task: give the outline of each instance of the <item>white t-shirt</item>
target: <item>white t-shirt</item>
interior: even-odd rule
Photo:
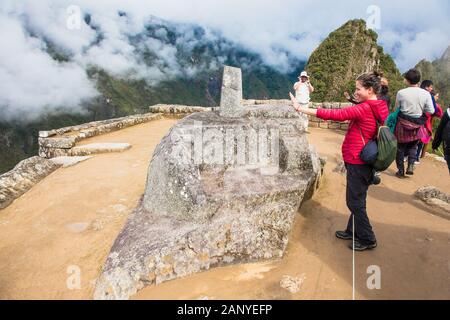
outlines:
[[[397,101],[401,111],[404,114],[415,118],[419,118],[425,113],[429,113],[433,114],[435,110],[431,96],[431,94],[427,91],[418,87],[410,87],[399,91],[397,95]]]
[[[296,97],[297,101],[301,104],[308,104],[310,101],[310,91],[308,86],[307,83],[298,82],[296,85],[299,84],[296,91]]]

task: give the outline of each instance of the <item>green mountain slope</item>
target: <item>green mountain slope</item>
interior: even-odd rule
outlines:
[[[90,67],[86,72],[101,94],[82,106],[85,112],[80,114],[52,111],[29,123],[0,120],[0,173],[11,170],[20,160],[38,154],[38,130],[46,130],[88,122],[148,112],[148,106],[160,103],[206,106],[219,106],[222,77],[222,65],[228,65],[242,68],[244,97],[254,99],[285,98],[300,70],[304,68],[305,62],[292,58],[293,73],[284,74],[265,64],[259,55],[248,51],[220,36],[208,38],[202,28],[195,26],[189,27],[196,38],[187,47],[176,40],[185,37],[174,25],[160,20],[156,20],[151,24],[147,25],[144,31],[129,41],[135,44],[137,53],[148,66],[157,65],[155,52],[144,50],[139,44],[149,39],[153,39],[177,46],[177,62],[182,70],[193,68],[200,70],[193,76],[167,77],[167,80],[152,85],[145,79],[137,80],[125,77],[120,78],[95,67]],[[56,45],[48,43],[48,54],[56,61],[67,61],[71,58],[59,51]],[[166,30],[165,34],[161,29]]]
[[[450,45],[439,60],[438,59],[432,62],[425,60],[420,61],[415,67],[420,70],[422,74],[422,79],[429,79],[433,80],[435,86],[435,90],[440,93],[440,98],[439,103],[443,106],[448,106],[450,103]]]
[[[383,48],[377,44],[378,35],[374,31],[366,29],[366,24],[364,20],[351,20],[338,29],[332,32],[311,55],[307,64],[307,70],[311,76],[311,81],[316,90],[312,95],[312,99],[319,102],[330,101],[346,101],[342,93],[346,91],[353,92],[357,76],[363,73],[376,70],[383,72],[390,82],[390,89],[393,96],[403,85],[401,75],[393,60],[389,55],[384,53]]]

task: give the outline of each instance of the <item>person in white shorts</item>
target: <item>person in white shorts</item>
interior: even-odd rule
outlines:
[[[295,96],[301,107],[309,107],[310,98],[310,94],[314,92],[314,88],[311,84],[309,80],[309,77],[306,71],[302,71],[298,79],[300,80],[294,84]],[[308,131],[308,124],[309,124],[307,116],[305,114],[306,120],[305,118],[305,123],[306,131]]]

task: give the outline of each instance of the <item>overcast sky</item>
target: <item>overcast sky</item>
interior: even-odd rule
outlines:
[[[174,58],[176,48],[164,46],[160,43],[148,42],[146,46],[158,49],[160,56],[172,70],[140,65],[126,37],[140,32],[150,15],[178,23],[195,23],[205,27],[218,30],[227,38],[251,50],[261,54],[265,62],[283,71],[289,68],[285,55],[281,54],[280,49],[305,60],[329,33],[350,19],[360,18],[376,23],[380,43],[394,58],[401,71],[408,69],[424,58],[433,60],[441,56],[450,43],[450,2],[446,0],[415,1],[411,0],[348,0],[344,1],[294,0],[155,0],[147,1],[127,0],[46,0],[34,1],[1,0],[0,9],[0,105],[10,105],[10,111],[40,111],[44,105],[48,107],[63,105],[72,108],[79,106],[83,100],[95,96],[96,90],[83,71],[87,63],[96,64],[116,74],[125,74],[131,70],[139,70],[141,77],[154,77],[155,81],[167,74],[177,75],[180,71]],[[94,22],[104,33],[105,39],[99,46],[93,45],[97,34],[82,21],[81,28],[68,28],[74,12],[72,5],[76,5],[83,13],[90,13]],[[43,38],[49,39],[71,54],[72,61],[68,63],[56,63],[46,54]],[[118,9],[128,13],[126,19],[117,15]],[[35,35],[28,34],[31,29]],[[45,81],[41,80],[45,73]]]
[[[207,1],[199,0],[189,1],[189,6],[179,4],[183,1],[169,0],[151,0],[150,10],[161,17],[173,20],[197,22],[218,28],[227,36],[244,44],[270,57],[271,47],[278,46],[286,48],[299,57],[307,58],[313,50],[329,33],[350,19],[361,18],[366,20],[371,19],[373,10],[367,10],[374,5],[380,8],[380,28],[376,30],[380,36],[380,42],[388,52],[394,55],[397,63],[403,72],[423,58],[434,59],[441,56],[443,52],[450,44],[450,2],[446,0],[415,1],[411,0],[384,0],[380,1],[368,0],[323,1],[317,0],[245,0]],[[296,39],[295,35],[300,36],[300,41]]]

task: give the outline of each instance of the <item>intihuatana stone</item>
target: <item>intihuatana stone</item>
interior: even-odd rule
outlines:
[[[220,115],[224,117],[238,117],[242,115],[243,108],[242,103],[242,74],[241,69],[227,66],[225,66],[223,74],[223,78],[221,95],[220,106]]]
[[[94,299],[126,299],[148,284],[156,284],[218,266],[230,264],[278,258],[282,257],[295,216],[302,202],[313,194],[319,183],[323,167],[318,155],[308,143],[305,133],[305,122],[290,106],[259,105],[243,107],[241,117],[222,117],[219,111],[195,113],[186,117],[177,123],[162,140],[155,150],[149,168],[146,189],[142,201],[129,218],[114,244],[106,261],[101,276],[97,279]]]

